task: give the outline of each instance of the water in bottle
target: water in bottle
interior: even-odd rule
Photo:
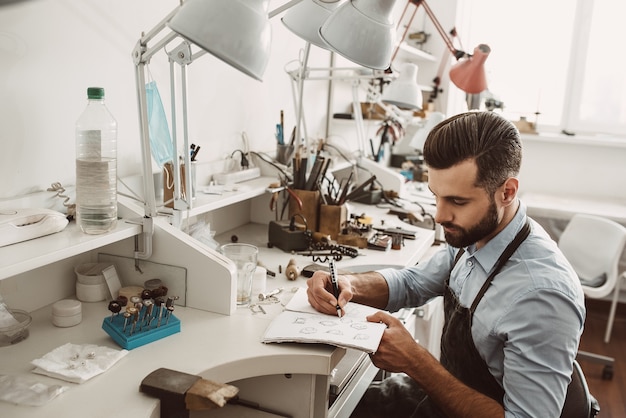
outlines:
[[[90,86],[87,90],[88,104],[76,123],[76,201],[77,223],[84,232],[90,234],[98,234],[108,232],[115,227],[117,219],[117,122],[107,108],[104,102],[104,88]]]

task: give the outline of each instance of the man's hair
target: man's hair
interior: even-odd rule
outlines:
[[[469,159],[474,159],[478,169],[476,186],[483,188],[491,195],[502,185],[507,178],[517,176],[520,170],[522,155],[522,148],[518,130],[511,122],[491,111],[472,111],[453,116],[436,125],[429,133],[423,148],[424,161],[430,167],[436,169],[446,169]]]

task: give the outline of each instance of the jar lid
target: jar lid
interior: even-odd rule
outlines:
[[[153,290],[157,289],[161,286],[163,285],[162,280],[157,278],[153,278],[155,279],[150,279],[145,281],[144,284],[144,288],[149,290]]]
[[[52,306],[52,316],[71,316],[76,315],[81,313],[82,306],[81,302],[77,300],[66,299],[55,302]]]

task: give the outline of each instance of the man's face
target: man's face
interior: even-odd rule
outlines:
[[[499,226],[502,219],[502,210],[491,195],[490,197],[485,190],[474,185],[477,173],[477,168],[473,160],[467,160],[450,168],[442,170],[429,169],[429,187],[435,195],[437,208],[435,220],[443,226],[446,240],[450,245],[459,248],[476,243],[479,248],[499,232]]]

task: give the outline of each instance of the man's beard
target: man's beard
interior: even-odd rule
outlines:
[[[456,248],[466,247],[477,242],[491,234],[498,227],[498,216],[495,202],[491,202],[487,212],[482,219],[468,230],[466,230],[452,223],[442,223],[443,227],[454,229],[452,231],[448,230],[444,230],[445,237],[448,244]]]

